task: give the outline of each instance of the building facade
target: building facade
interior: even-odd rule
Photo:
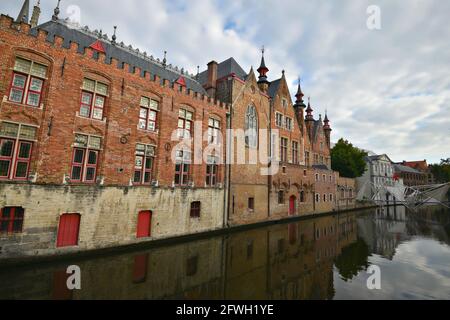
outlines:
[[[29,0],[25,2],[17,20],[4,15],[0,17],[0,207],[0,258],[62,254],[106,248],[215,230],[236,225],[309,214],[329,212],[336,209],[338,177],[331,169],[330,147],[331,129],[328,117],[315,119],[311,105],[305,106],[300,85],[293,103],[285,77],[269,82],[264,57],[258,70],[258,80],[253,69],[246,73],[232,57],[222,63],[210,62],[206,71],[195,76],[167,63],[167,59],[158,59],[118,42],[115,33],[111,40],[100,31],[92,31],[59,18],[59,7],[55,9],[52,20],[38,25],[40,7],[35,7],[29,24],[28,17]]]
[[[366,170],[362,177],[357,178],[357,189],[362,193],[358,196],[364,200],[386,201],[388,202],[394,200],[394,196],[388,192],[384,191],[376,192],[375,190],[381,187],[394,187],[397,183],[401,183],[396,179],[394,165],[390,158],[385,154],[381,155],[368,156],[365,158],[366,164]]]

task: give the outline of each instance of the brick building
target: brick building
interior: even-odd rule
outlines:
[[[311,104],[305,105],[300,84],[293,104],[284,73],[280,79],[270,82],[267,78],[268,71],[263,56],[257,80],[254,70],[246,74],[233,57],[219,64],[214,61],[208,64],[208,70],[195,76],[168,64],[166,57],[160,60],[118,42],[116,34],[110,39],[100,31],[92,31],[59,18],[59,7],[55,10],[51,21],[38,25],[40,9],[37,5],[28,24],[29,1],[25,1],[17,20],[4,15],[0,17],[0,206],[2,212],[0,223],[0,257],[11,257],[58,254],[110,247],[219,229],[225,226],[335,210],[337,177],[330,169],[330,127],[328,117],[314,119]],[[233,128],[236,139],[227,137],[226,131]],[[258,153],[258,162],[246,161]],[[189,138],[199,136],[192,145]]]
[[[310,101],[306,107],[303,99],[304,95],[299,83],[295,103],[292,99],[284,71],[280,79],[268,81],[268,69],[263,53],[257,77],[253,69],[246,73],[233,57],[219,63],[213,61],[208,64],[208,69],[199,75],[199,80],[212,97],[231,104],[230,117],[230,127],[234,130],[248,130],[244,133],[245,153],[238,148],[229,148],[229,157],[235,162],[241,157],[245,159],[244,164],[234,164],[228,168],[229,186],[228,194],[229,204],[227,212],[229,223],[234,224],[249,223],[311,213],[330,212],[335,208],[337,183],[336,173],[331,170],[331,129],[328,117],[315,119]],[[252,154],[260,155],[256,163],[248,160]],[[233,146],[239,145],[239,138],[237,134],[232,140]],[[252,128],[260,134],[251,135]],[[270,172],[269,176],[261,173],[266,171]]]

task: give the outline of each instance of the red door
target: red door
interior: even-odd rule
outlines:
[[[150,211],[142,211],[140,212],[139,212],[137,228],[137,238],[146,238],[151,236],[151,224],[152,212]]]
[[[57,247],[62,247],[77,246],[78,244],[79,233],[80,219],[80,214],[63,214],[60,218],[57,241]]]
[[[133,281],[135,283],[140,283],[145,282],[145,281],[147,277],[147,272],[148,266],[149,254],[143,254],[134,257]]]
[[[291,196],[290,199],[289,204],[290,202],[289,209],[289,215],[291,215],[291,216],[296,214],[296,198],[295,196]]]

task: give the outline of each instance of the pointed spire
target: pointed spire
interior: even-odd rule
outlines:
[[[164,51],[164,58],[162,62],[163,66],[166,67],[167,63],[167,51]]]
[[[36,5],[33,8],[32,16],[30,22],[32,28],[34,28],[38,25],[39,21],[40,13],[41,13],[40,4],[40,0],[38,0]]]
[[[257,71],[260,75],[259,74],[259,79],[258,83],[268,83],[267,74],[269,71],[270,70],[266,67],[264,55],[265,51],[264,45],[261,50],[262,54],[261,64],[260,66],[257,70]]]
[[[325,113],[324,126],[324,130],[327,131],[331,131],[330,121],[328,117],[327,111],[327,109]]]
[[[306,121],[314,121],[313,112],[313,110],[311,106],[311,97],[308,97],[308,106],[306,110],[307,114],[306,117]]]
[[[20,12],[15,22],[18,23],[24,22],[27,23],[29,22],[29,0],[25,0],[22,7]]]
[[[116,37],[117,26],[114,26],[114,32],[112,38],[112,42],[111,40],[112,44],[116,45],[114,44],[116,44],[117,36]]]
[[[55,21],[59,19],[58,17],[60,12],[60,7],[59,9],[60,3],[61,0],[58,0],[56,8],[54,9],[54,13],[52,17],[52,20]]]
[[[298,81],[298,89],[296,95],[295,94],[296,99],[295,106],[296,107],[306,108],[306,106],[303,99],[304,95],[301,88],[301,79],[299,76]]]

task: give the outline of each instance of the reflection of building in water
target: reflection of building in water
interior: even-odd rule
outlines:
[[[332,299],[334,295],[333,274],[333,266],[334,260],[340,253],[343,247],[356,240],[356,228],[354,214],[327,217],[291,224],[287,226],[278,226],[269,230],[268,235],[267,291],[267,299]]]
[[[67,264],[34,270],[17,271],[15,274],[0,272],[0,299],[73,299],[77,300],[96,299],[111,299],[116,300],[137,299],[219,299],[223,297],[223,285],[222,281],[223,267],[222,255],[223,247],[223,238],[217,238],[180,245],[155,249],[145,252],[77,262],[81,270],[82,291],[67,292],[65,284],[67,277],[65,273]]]
[[[407,212],[406,208],[402,206],[397,207],[382,208],[376,209],[376,216],[374,220],[372,215],[361,216],[357,219],[358,227],[358,236],[363,238],[369,247],[371,252],[392,260],[395,256],[397,247],[403,242],[410,240],[414,236],[428,237],[434,239],[450,244],[450,217],[447,209],[436,206],[424,207],[418,212]]]
[[[396,249],[400,243],[409,239],[406,230],[406,208],[402,206],[398,207],[378,208],[375,213],[375,219],[371,216],[364,216],[358,219],[359,236],[363,238],[369,247],[371,252],[392,260],[396,253]]]
[[[103,258],[76,263],[82,269],[82,291],[69,292],[65,285],[67,278],[65,271],[66,265],[56,266],[28,271],[16,271],[14,275],[0,272],[0,298],[29,299],[73,299],[77,300],[94,299],[288,299],[330,299],[334,297],[333,274],[334,259],[341,254],[342,249],[356,241],[356,214],[349,213],[344,215],[324,217],[285,225],[278,225],[268,228],[252,230],[220,238],[216,238],[168,247],[151,249],[145,252]]]

